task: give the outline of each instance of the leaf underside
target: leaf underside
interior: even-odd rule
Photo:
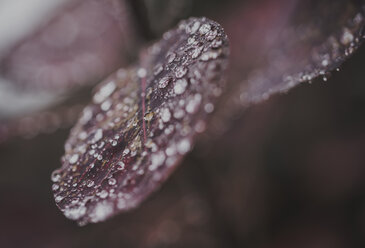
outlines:
[[[214,109],[214,105],[223,90],[224,84],[222,73],[227,66],[228,48],[227,38],[219,24],[205,18],[191,18],[186,21],[182,21],[177,28],[165,33],[162,40],[156,43],[142,53],[139,64],[128,69],[120,69],[99,85],[93,97],[93,102],[86,107],[77,123],[72,130],[65,146],[65,154],[62,158],[62,167],[52,173],[51,179],[54,183],[52,187],[57,205],[67,218],[77,221],[80,225],[102,221],[115,214],[135,207],[156,189],[174,170],[183,156],[192,148],[197,135],[205,130],[207,118]]]

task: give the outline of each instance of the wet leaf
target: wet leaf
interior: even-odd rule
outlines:
[[[192,18],[180,23],[177,29],[165,32],[162,40],[153,45],[141,54],[140,64],[126,70],[121,69],[112,75],[99,86],[93,97],[93,102],[86,107],[76,125],[72,130],[65,146],[65,154],[62,159],[62,167],[52,173],[53,188],[56,204],[66,216],[82,225],[91,222],[102,221],[115,214],[135,207],[168,178],[183,156],[192,149],[197,135],[205,130],[206,121],[223,89],[224,83],[222,73],[226,68],[228,52],[228,43],[227,38],[219,24],[205,18]]]
[[[217,110],[217,117],[213,123],[217,126],[214,132],[227,130],[231,126],[232,118],[236,119],[250,106],[268,99],[272,94],[286,92],[301,83],[310,81],[318,77],[326,81],[333,71],[339,68],[344,61],[352,55],[363,42],[364,38],[364,6],[363,1],[300,1],[296,0],[268,1],[261,1],[236,3],[227,9],[220,20],[230,38],[231,50],[230,82],[229,87],[222,102]]]

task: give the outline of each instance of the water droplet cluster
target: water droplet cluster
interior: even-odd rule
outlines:
[[[296,27],[291,27],[286,30],[287,37],[283,38],[282,42],[293,43],[293,45],[281,45],[272,51],[280,55],[271,57],[270,65],[264,70],[259,70],[250,74],[247,80],[247,85],[244,86],[238,101],[245,105],[249,102],[258,102],[266,99],[271,95],[277,92],[285,92],[302,82],[310,82],[317,77],[321,77],[324,82],[326,82],[332,71],[339,67],[362,43],[365,37],[362,31],[365,25],[365,21],[362,13],[358,13],[346,22],[345,26],[338,28],[331,34],[325,37],[316,35],[316,32],[323,32],[323,30],[312,27],[308,28],[304,31]],[[293,38],[294,37],[302,37],[301,39]],[[302,51],[298,55],[297,51]],[[277,85],[272,85],[274,81]],[[306,51],[303,56],[303,50]]]
[[[83,111],[78,122],[72,130],[65,146],[65,154],[62,158],[62,167],[52,173],[51,179],[54,183],[52,187],[57,205],[68,218],[75,220],[81,225],[89,223],[102,221],[118,212],[127,210],[136,206],[152,192],[169,176],[183,156],[192,149],[195,137],[205,129],[207,118],[214,109],[214,104],[224,88],[222,72],[227,67],[228,45],[227,38],[219,24],[205,18],[192,18],[180,23],[177,29],[166,32],[162,40],[149,47],[137,66],[127,69],[120,69],[106,80],[97,88],[92,101]]]

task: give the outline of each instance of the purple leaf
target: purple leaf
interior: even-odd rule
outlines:
[[[75,123],[74,114],[78,115],[78,111],[73,111],[89,100],[89,93],[91,86],[119,67],[128,63],[128,58],[135,50],[138,39],[128,6],[124,0],[101,1],[93,0],[75,1],[70,4],[64,3],[54,11],[49,10],[42,14],[37,13],[43,17],[40,24],[29,17],[32,28],[24,29],[22,21],[15,23],[12,27],[15,31],[12,37],[12,32],[2,29],[0,36],[4,36],[0,48],[0,143],[15,137],[33,137],[40,133],[47,133],[65,126],[70,127]],[[27,3],[19,8],[28,7],[32,3]],[[68,116],[67,112],[73,112],[71,120]]]
[[[231,126],[232,117],[240,116],[248,106],[264,101],[274,94],[286,92],[302,82],[309,82],[318,77],[322,77],[324,82],[335,69],[339,68],[344,61],[356,51],[359,46],[363,43],[365,22],[364,15],[364,4],[356,3],[356,1],[302,1],[294,0],[270,1],[264,0],[238,3],[230,7],[229,11],[230,15],[225,16],[221,22],[230,38],[231,50],[230,83],[222,102],[218,107],[213,122],[216,127],[212,132],[223,132]]]
[[[13,45],[12,49],[6,52],[0,51],[0,75],[19,87],[32,90],[51,90],[58,91],[92,83],[97,79],[105,76],[119,66],[126,63],[126,58],[136,38],[125,1],[103,1],[87,0],[73,4],[62,10],[53,18],[44,24],[29,37]]]
[[[205,130],[206,121],[223,89],[224,83],[222,75],[227,65],[228,47],[227,38],[219,24],[205,18],[192,18],[180,23],[178,28],[165,33],[162,40],[153,45],[141,54],[140,64],[126,70],[120,69],[101,84],[93,97],[93,102],[85,108],[82,115],[73,129],[65,145],[66,154],[62,157],[62,167],[52,173],[53,188],[56,204],[66,216],[82,225],[92,222],[102,221],[115,214],[135,207],[168,178],[184,155],[192,149],[197,135]]]

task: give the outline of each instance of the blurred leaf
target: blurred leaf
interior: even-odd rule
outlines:
[[[221,22],[230,40],[232,54],[229,74],[230,78],[224,101],[217,108],[216,118],[214,122],[215,132],[220,132],[228,129],[233,119],[237,118],[250,105],[266,100],[270,96],[276,93],[286,92],[302,82],[309,82],[315,78],[322,77],[325,82],[332,71],[338,68],[348,57],[352,55],[363,42],[364,38],[364,6],[363,1],[300,1],[292,0],[270,1],[262,0],[242,2],[229,5],[218,14],[217,20]]]
[[[15,136],[32,137],[39,133],[48,132],[74,123],[75,119],[64,121],[60,124],[53,125],[53,118],[42,118],[46,115],[52,115],[59,120],[67,112],[71,112],[85,102],[91,86],[119,67],[128,63],[136,50],[137,39],[136,32],[129,9],[124,0],[116,0],[104,1],[89,0],[85,1],[74,1],[52,13],[44,14],[42,25],[38,25],[35,30],[30,30],[31,34],[13,44],[10,48],[0,52],[0,142]],[[73,101],[78,97],[80,101]],[[138,55],[136,51],[134,56]]]

